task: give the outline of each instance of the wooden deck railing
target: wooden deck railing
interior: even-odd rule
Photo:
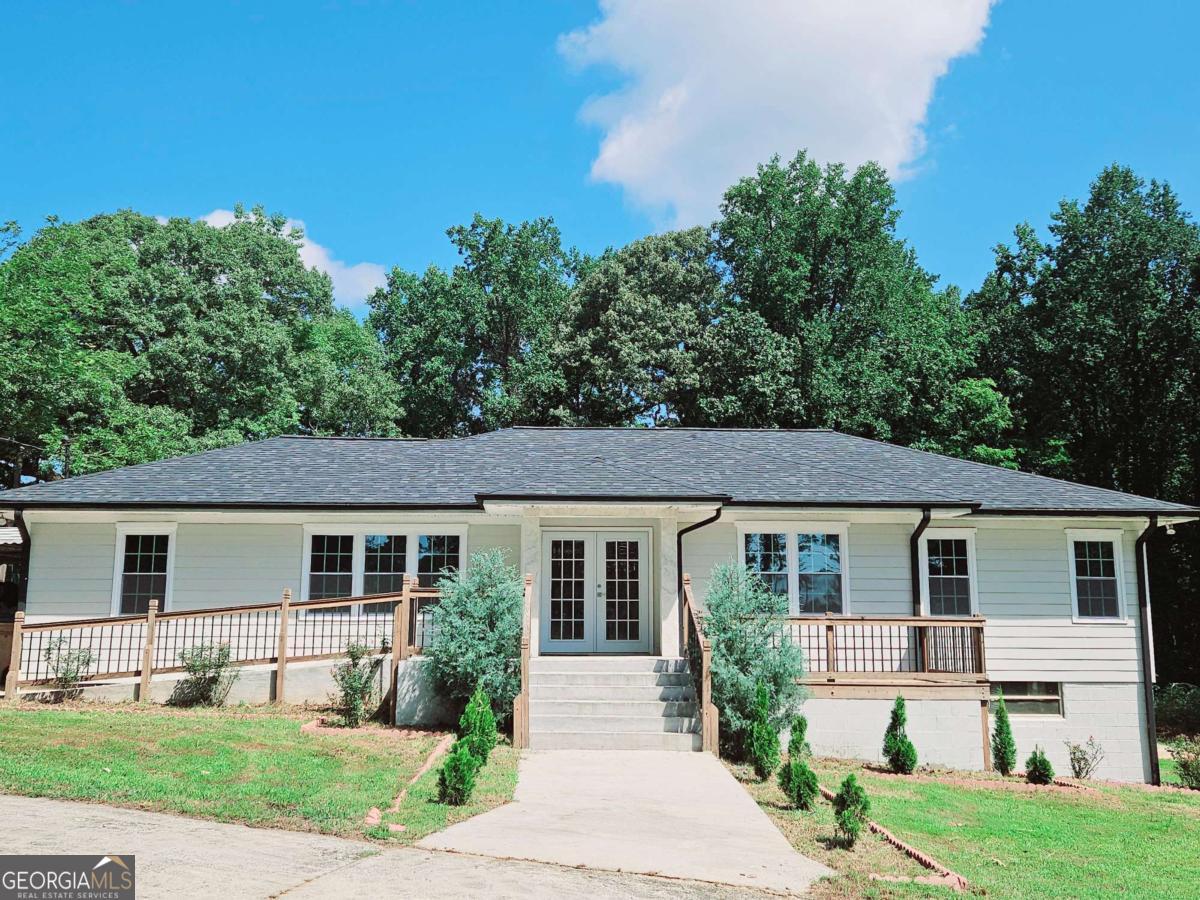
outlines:
[[[785,628],[786,637],[804,650],[806,668],[811,677],[844,675],[923,676],[945,676],[951,680],[987,675],[984,636],[985,620],[981,617],[887,617],[826,615],[789,616]]]
[[[529,747],[530,662],[531,644],[531,619],[533,599],[533,576],[527,573],[524,578],[524,591],[520,653],[520,666],[521,682],[520,691],[513,701],[513,746],[518,749],[525,749]]]
[[[683,574],[683,587],[682,608],[685,647],[695,685],[697,709],[701,720],[702,750],[719,755],[719,710],[712,702],[712,689],[711,664],[712,650],[710,641],[704,635],[702,618],[693,596],[690,574]]]
[[[280,601],[253,605],[159,613],[155,599],[146,614],[26,624],[23,611],[14,618],[5,694],[12,699],[22,686],[45,686],[55,682],[54,656],[73,650],[88,651],[91,659],[81,672],[84,681],[141,676],[141,697],[146,697],[152,674],[183,671],[182,652],[200,645],[229,645],[233,666],[276,664],[275,700],[283,699],[287,663],[341,657],[351,643],[364,644],[382,653],[396,649],[392,662],[393,704],[398,663],[429,644],[432,632],[429,606],[441,599],[437,588],[419,587],[409,575],[399,593],[292,602],[290,590],[284,590]]]

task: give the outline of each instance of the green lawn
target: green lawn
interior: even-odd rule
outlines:
[[[300,734],[299,725],[313,715],[232,709],[179,712],[149,711],[133,707],[98,710],[24,708],[0,710],[0,792],[96,802],[248,824],[365,837],[363,817],[372,806],[384,810],[425,759],[437,740],[426,736],[398,739],[394,731],[380,727],[371,734]],[[497,773],[504,767],[505,753],[498,754]]]
[[[1109,896],[1170,898],[1197,897],[1200,874],[1200,793],[1150,792],[1134,788],[1103,787],[1094,792],[1054,790],[1020,793],[982,786],[970,787],[882,775],[853,762],[818,760],[814,766],[823,785],[835,790],[843,776],[853,770],[865,786],[872,805],[871,818],[968,879],[973,886],[995,896],[1018,898],[1090,897]],[[859,879],[864,867],[856,849],[822,857],[826,863]],[[908,886],[900,890],[875,886],[878,896],[948,896],[946,890]],[[795,844],[807,854],[812,845]],[[755,797],[771,813],[762,796]]]

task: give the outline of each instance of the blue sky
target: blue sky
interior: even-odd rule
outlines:
[[[798,0],[640,0],[483,3],[365,2],[29,3],[7,10],[4,21],[6,88],[0,99],[0,219],[16,219],[31,232],[48,213],[71,219],[127,206],[156,215],[201,215],[257,203],[306,223],[310,258],[331,269],[340,299],[352,305],[386,267],[453,263],[444,230],[478,212],[514,220],[550,214],[569,242],[594,252],[662,228],[710,221],[723,187],[770,155],[810,146],[821,159],[880,159],[897,175],[903,232],[928,268],[969,290],[986,274],[993,247],[1023,218],[1041,226],[1061,196],[1081,196],[1101,166],[1116,160],[1173,184],[1189,209],[1200,208],[1200,72],[1192,59],[1200,9],[1188,3],[1057,0],[1051,3],[975,0],[860,0],[856,5]]]

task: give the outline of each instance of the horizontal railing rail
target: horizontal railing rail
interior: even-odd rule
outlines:
[[[183,671],[186,651],[204,645],[229,647],[231,666],[276,664],[276,699],[282,698],[283,676],[287,663],[341,657],[356,642],[379,653],[394,652],[395,661],[428,647],[432,637],[432,607],[441,599],[437,588],[419,586],[406,575],[401,592],[292,602],[288,589],[277,602],[165,612],[157,611],[158,600],[151,600],[146,614],[27,623],[23,612],[18,612],[12,626],[5,689],[7,697],[14,697],[21,686],[46,686],[59,681],[61,661],[74,653],[82,682],[141,675],[143,697],[148,687],[150,674]]]
[[[788,616],[784,625],[785,637],[804,651],[809,676],[884,674],[902,676],[932,675],[985,676],[986,670],[983,617],[847,616],[827,614]]]

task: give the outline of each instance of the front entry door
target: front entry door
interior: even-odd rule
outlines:
[[[645,653],[650,648],[648,539],[646,533],[633,531],[546,531],[543,536],[541,603],[541,650],[546,653]]]

